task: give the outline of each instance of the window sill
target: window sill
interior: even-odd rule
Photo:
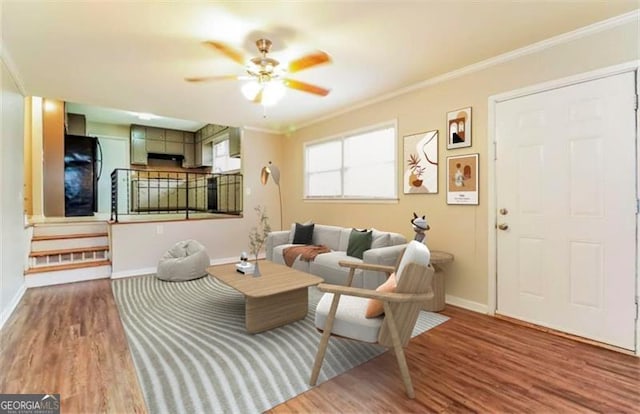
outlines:
[[[333,204],[331,203],[340,204],[399,204],[399,198],[379,199],[357,198],[303,198],[303,202],[308,203],[326,203]]]

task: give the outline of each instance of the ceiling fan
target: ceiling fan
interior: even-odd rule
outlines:
[[[320,96],[327,96],[330,90],[319,86],[285,77],[285,74],[294,73],[325,63],[329,63],[331,59],[327,53],[320,51],[311,53],[289,62],[286,69],[282,67],[279,61],[268,56],[273,42],[263,38],[256,41],[256,45],[261,55],[246,61],[243,53],[223,43],[215,41],[203,42],[208,46],[220,52],[237,63],[244,65],[247,75],[227,75],[184,78],[189,82],[199,82],[234,79],[239,80],[250,80],[242,88],[242,92],[247,99],[266,106],[277,102],[284,94],[284,87],[286,87]]]

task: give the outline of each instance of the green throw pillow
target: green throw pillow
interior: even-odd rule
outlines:
[[[355,258],[363,259],[363,253],[371,248],[372,238],[372,231],[352,229],[349,240],[347,251],[347,255]]]

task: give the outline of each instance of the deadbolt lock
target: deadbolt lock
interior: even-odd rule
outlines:
[[[502,215],[506,215],[508,214],[508,210],[505,208],[501,208],[499,211],[500,214]]]

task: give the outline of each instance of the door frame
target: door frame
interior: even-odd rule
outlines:
[[[598,79],[629,72],[636,72],[636,96],[640,94],[640,79],[638,79],[638,71],[640,67],[640,60],[634,60],[628,62],[533,85],[494,95],[488,97],[488,128],[487,132],[488,144],[488,184],[487,192],[488,236],[488,299],[487,306],[489,315],[495,315],[497,307],[497,224],[496,159],[496,107],[499,103],[521,97]],[[638,141],[638,130],[640,126],[640,120],[636,111],[636,199],[640,193],[640,170],[639,166],[640,154],[640,147]],[[640,276],[638,271],[640,252],[640,243],[638,243],[638,214],[636,214],[636,286],[635,295],[637,303],[640,286]],[[636,327],[635,354],[640,356],[640,318],[636,318]]]

